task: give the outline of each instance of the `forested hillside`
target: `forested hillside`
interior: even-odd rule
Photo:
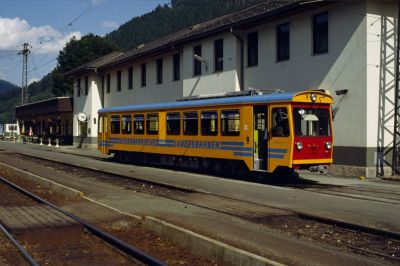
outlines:
[[[30,95],[29,102],[47,99],[52,97],[59,96],[71,95],[72,91],[72,82],[64,77],[64,73],[97,58],[116,50],[125,50],[150,41],[192,25],[238,10],[261,1],[262,0],[171,0],[170,4],[162,6],[160,5],[151,12],[134,18],[122,25],[116,30],[107,34],[104,38],[90,34],[85,36],[80,40],[72,39],[59,54],[57,67],[39,81],[29,85],[28,90]],[[1,96],[0,97],[0,123],[3,123],[15,121],[15,106],[20,104],[20,90],[12,90]]]
[[[159,6],[152,12],[136,17],[122,25],[116,30],[105,36],[124,50],[131,48],[158,38],[179,30],[219,16],[244,8],[255,3],[260,2],[260,0],[172,0],[170,5]]]

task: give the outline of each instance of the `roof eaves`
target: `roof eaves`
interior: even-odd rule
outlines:
[[[115,51],[89,62],[77,68],[71,70],[65,73],[65,76],[68,78],[78,74],[81,74],[89,72],[97,72],[98,69],[102,66],[114,59],[122,55],[124,53]],[[101,61],[104,60],[104,62]]]

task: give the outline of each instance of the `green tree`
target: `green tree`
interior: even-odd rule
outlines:
[[[79,41],[75,37],[70,40],[59,54],[57,58],[58,63],[56,68],[52,72],[52,91],[56,96],[67,95],[72,95],[72,80],[65,78],[65,73],[82,65],[110,53],[110,52],[119,50],[119,48],[108,40],[99,36],[93,34],[84,35]]]

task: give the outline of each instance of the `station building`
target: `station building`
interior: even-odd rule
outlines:
[[[72,135],[73,111],[73,97],[58,97],[52,99],[31,103],[16,107],[16,116],[22,139],[23,138],[27,141],[39,142],[41,137],[44,143],[48,143],[48,139],[51,139],[51,143],[55,145],[55,140],[58,139],[61,145],[71,145],[73,140]]]
[[[391,150],[393,146],[394,121],[396,33],[398,1],[303,1],[299,0],[277,1],[267,0],[249,8],[204,22],[171,34],[122,53],[113,53],[66,73],[74,80],[74,109],[73,128],[74,142],[78,142],[84,135],[88,144],[97,144],[97,110],[106,107],[173,101],[183,97],[246,90],[250,88],[263,89],[282,89],[286,91],[297,91],[309,89],[325,89],[335,97],[334,114],[334,171],[339,174],[371,176],[391,174]],[[77,120],[83,112],[85,120]]]

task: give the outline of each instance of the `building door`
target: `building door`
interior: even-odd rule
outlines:
[[[268,106],[254,106],[253,111],[253,124],[254,122],[253,131],[253,170],[267,170],[267,162],[266,158],[267,152],[267,110]]]
[[[78,135],[83,138],[83,137],[87,137],[87,130],[88,126],[86,121],[83,122],[79,121],[78,124],[78,131],[79,129]]]

